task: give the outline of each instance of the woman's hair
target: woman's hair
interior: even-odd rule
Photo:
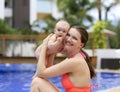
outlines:
[[[78,26],[74,26],[71,28],[74,28],[80,33],[81,37],[82,38],[80,38],[82,43],[84,43],[84,47],[83,45],[84,48],[88,40],[88,33],[85,28]],[[92,65],[89,57],[87,53],[82,49],[80,50],[85,54],[86,58],[85,59],[88,65],[90,72],[91,78],[95,77],[96,75],[95,71]]]

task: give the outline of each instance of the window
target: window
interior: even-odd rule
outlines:
[[[5,0],[5,7],[8,8],[12,8],[12,0]]]
[[[52,0],[38,0],[37,3],[37,12],[47,13],[51,13],[52,11]]]

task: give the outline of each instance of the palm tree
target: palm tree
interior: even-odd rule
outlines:
[[[88,0],[58,0],[57,3],[59,11],[63,12],[64,14],[64,16],[63,17],[68,20],[68,22],[72,25],[78,24],[81,25],[85,26],[84,23],[84,21],[86,21],[90,23],[94,22],[93,21],[93,17],[88,14],[87,12],[93,8],[95,7],[95,3],[94,2],[92,3]]]
[[[97,2],[98,14],[99,20],[103,20],[102,19],[101,16],[102,18],[101,11],[101,0],[97,0]]]
[[[105,9],[105,19],[107,22],[108,18],[108,13],[112,7],[120,3],[120,0],[113,0],[115,1],[108,6],[103,3],[102,5]]]
[[[102,13],[101,15],[102,10],[101,7],[104,7],[105,11],[105,20],[108,21],[108,13],[112,7],[120,3],[120,0],[113,0],[115,1],[108,6],[101,2],[101,0],[97,0],[98,15],[100,21],[101,19],[102,21]]]
[[[43,30],[45,30],[45,33],[49,33],[53,32],[53,30],[57,21],[52,15],[47,15],[46,18],[45,16],[43,20],[45,20],[43,21],[47,23],[47,27],[44,27]]]

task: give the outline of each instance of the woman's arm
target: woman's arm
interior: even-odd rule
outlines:
[[[55,55],[56,54],[52,54],[48,56],[46,56],[46,67],[48,67],[52,66],[54,61]]]
[[[41,63],[39,67],[41,67],[42,68],[38,75],[38,77],[45,78],[50,78],[61,75],[63,74],[72,72],[77,71],[75,70],[79,67],[77,66],[81,64],[80,63],[74,59],[66,59],[57,64],[47,68],[48,67],[42,67],[42,65]]]
[[[79,60],[77,60],[74,58],[68,59],[64,59],[66,60],[61,61],[61,63],[54,65],[50,67],[47,67],[46,64],[46,58],[47,44],[48,40],[47,40],[43,42],[43,45],[41,50],[40,57],[38,61],[37,68],[38,72],[37,70],[38,75],[36,76],[43,78],[48,78],[53,77],[64,74],[65,73],[74,72],[78,65],[80,65],[78,61]],[[53,60],[52,58],[51,60]]]
[[[37,48],[36,53],[38,54],[38,52],[40,57],[38,58],[37,69],[36,69],[36,72],[35,74],[34,77],[37,76],[43,67],[48,67],[51,66],[53,64],[54,58],[56,56],[54,54],[48,56],[46,53],[47,52],[47,45],[48,45],[48,41],[50,37],[52,36],[52,34],[49,35],[43,42],[43,44]],[[39,68],[40,64],[42,65],[42,68]],[[40,58],[40,59],[39,58]]]
[[[47,45],[46,47],[47,43],[45,42],[43,42],[42,49],[41,50],[39,60],[38,58],[37,69],[38,73],[46,68],[46,57]]]
[[[46,67],[47,68],[53,65],[53,61],[54,61],[55,54],[51,54],[53,55],[46,56],[46,65],[45,63]],[[39,71],[38,68],[37,68],[35,73],[33,77],[31,78],[34,78],[39,75]],[[38,64],[37,65],[39,68]]]

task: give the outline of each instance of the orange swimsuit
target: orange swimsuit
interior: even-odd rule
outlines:
[[[65,89],[65,92],[91,92],[91,87],[90,86],[86,87],[75,87],[72,83],[67,74],[64,74],[62,77],[62,84]]]

